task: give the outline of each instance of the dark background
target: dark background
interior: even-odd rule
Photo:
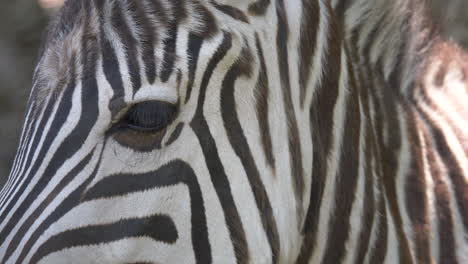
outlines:
[[[22,123],[25,106],[30,88],[32,71],[44,29],[50,17],[55,11],[54,5],[59,4],[61,0],[0,0],[0,186],[6,180],[16,149]],[[430,0],[431,10],[431,15],[443,34],[447,37],[453,38],[468,49],[468,0]]]

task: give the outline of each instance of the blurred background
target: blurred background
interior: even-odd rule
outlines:
[[[5,181],[15,153],[23,119],[24,111],[30,88],[32,72],[44,30],[50,18],[62,4],[64,0],[0,0],[0,186]],[[453,39],[468,49],[468,0],[427,0],[431,11],[431,15],[443,34],[448,38]]]

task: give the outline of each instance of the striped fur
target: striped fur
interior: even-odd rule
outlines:
[[[425,17],[423,1],[340,0],[68,0],[59,17],[52,23],[37,67],[21,140],[8,182],[0,194],[0,263],[297,263],[468,263],[468,156],[468,73],[467,54],[437,36]],[[167,124],[157,129],[142,131],[122,123],[138,119],[145,121],[167,119]]]

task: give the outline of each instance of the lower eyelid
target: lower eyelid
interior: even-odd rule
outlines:
[[[166,134],[167,130],[165,127],[164,129],[152,132],[142,132],[130,129],[119,130],[112,135],[112,138],[118,143],[123,146],[143,152],[149,152],[161,148],[162,141]]]

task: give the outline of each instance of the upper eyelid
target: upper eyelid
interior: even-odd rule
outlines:
[[[113,119],[111,124],[109,128],[108,129],[108,133],[112,133],[116,130],[123,127],[127,126],[122,124],[122,123],[130,112],[131,109],[135,106],[141,103],[147,102],[149,101],[141,101],[143,102],[138,102],[131,104],[128,105],[120,111],[118,115],[115,116],[119,118],[117,118]],[[177,115],[178,110],[178,104],[175,104],[164,102],[175,107],[174,116],[171,122],[174,120]],[[151,132],[151,129],[147,130]]]
[[[132,107],[141,103],[147,102],[150,101],[159,101],[168,103],[178,107],[179,103],[178,102],[180,101],[174,102],[169,102],[162,100],[138,100],[140,101],[135,101],[129,104],[127,104],[115,114],[111,121],[112,125],[114,125],[122,121],[122,120]]]

